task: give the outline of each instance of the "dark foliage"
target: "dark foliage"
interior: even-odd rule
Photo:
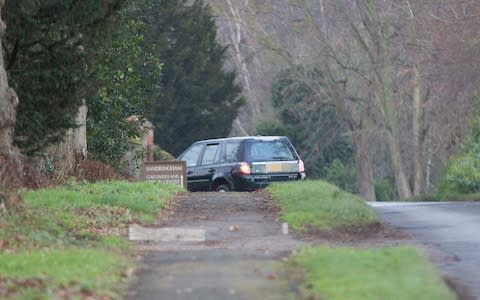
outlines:
[[[76,126],[75,118],[84,97],[96,90],[91,76],[94,72],[94,60],[98,46],[105,41],[105,35],[113,22],[115,14],[126,0],[108,0],[104,1],[90,0],[81,1],[75,0],[54,0],[50,1],[16,0],[6,2],[2,12],[8,27],[4,41],[5,59],[10,85],[16,89],[20,99],[15,136],[15,143],[25,153],[30,155],[53,143],[60,141],[68,129]]]
[[[273,105],[278,114],[284,130],[291,139],[305,163],[309,177],[314,178],[325,177],[333,170],[329,170],[331,163],[335,161],[337,166],[351,167],[353,163],[352,158],[352,147],[351,142],[346,133],[346,126],[334,108],[321,102],[306,83],[305,77],[311,81],[322,82],[321,77],[323,76],[319,70],[302,67],[296,67],[284,71],[277,76],[272,86],[272,99]]]
[[[137,8],[142,2],[138,1],[119,13],[118,20],[119,25],[112,34],[111,40],[99,49],[96,78],[99,84],[98,92],[88,99],[89,113],[87,123],[87,128],[89,152],[93,158],[115,166],[119,166],[127,151],[132,149],[132,140],[137,138],[142,133],[136,128],[137,123],[128,121],[130,116],[145,116],[147,107],[162,94],[158,83],[161,79],[161,62],[154,50],[156,46],[148,47],[143,46],[145,32],[149,30],[142,21],[134,17]]]
[[[154,45],[164,63],[162,71],[163,75],[160,84],[163,94],[156,99],[152,107],[150,118],[156,127],[155,136],[155,143],[176,156],[192,142],[199,139],[226,136],[230,131],[238,110],[244,101],[241,95],[241,87],[235,83],[235,72],[224,71],[225,48],[216,43],[216,26],[210,7],[201,0],[195,1],[191,4],[183,0],[149,0],[140,13],[143,21],[149,29],[145,37],[145,47],[150,48]]]

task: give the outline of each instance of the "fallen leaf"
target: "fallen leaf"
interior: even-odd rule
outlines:
[[[270,274],[265,278],[268,280],[276,280],[277,278],[278,277],[274,274]]]

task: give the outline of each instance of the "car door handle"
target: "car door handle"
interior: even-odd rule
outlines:
[[[188,172],[187,170],[187,175],[190,175],[194,172],[190,170]]]
[[[207,171],[210,173],[214,173],[215,172],[215,168],[211,168]]]

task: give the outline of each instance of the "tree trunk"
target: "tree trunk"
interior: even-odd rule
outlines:
[[[373,172],[372,167],[372,160],[368,146],[368,140],[365,133],[357,132],[352,133],[352,140],[354,145],[354,149],[356,169],[357,176],[360,196],[366,201],[376,201],[374,186]]]
[[[393,84],[392,79],[394,74],[392,65],[388,64],[383,68],[382,75],[382,85],[380,85],[377,97],[380,97],[380,103],[383,103],[383,107],[386,131],[387,135],[387,142],[389,149],[396,186],[399,198],[404,200],[412,196],[411,188],[410,188],[405,170],[405,164],[401,152],[400,139],[401,135],[397,119],[397,113],[394,105]],[[384,45],[382,49],[386,49]]]
[[[413,74],[414,78],[413,81],[414,85],[413,98],[413,136],[414,140],[413,157],[413,195],[420,195],[422,192],[422,182],[424,175],[424,137],[423,128],[424,130],[423,119],[424,111],[422,97],[422,91],[420,73],[418,66],[413,66]]]
[[[9,87],[3,59],[2,40],[5,34],[6,26],[0,17],[0,188],[12,189],[22,184],[22,165],[19,152],[13,145],[13,132],[16,120],[16,109],[18,105],[18,98],[14,90]],[[7,197],[1,201],[5,210],[5,206],[14,205],[14,203],[7,203]],[[4,4],[4,0],[0,0],[0,15],[1,17],[1,11]]]
[[[16,119],[16,109],[18,105],[18,97],[13,89],[9,88],[3,58],[3,53],[2,44],[0,44],[0,154],[3,155],[8,156],[12,155],[14,150],[12,137]],[[3,39],[4,33],[5,35],[6,26],[0,18],[0,39]],[[0,0],[0,13],[4,3],[4,0]]]
[[[398,134],[395,134],[388,130],[387,134],[387,138],[391,157],[392,161],[392,166],[395,179],[395,183],[400,200],[404,200],[410,198],[412,194],[407,178],[404,167],[403,160],[401,154],[400,145],[398,139]]]

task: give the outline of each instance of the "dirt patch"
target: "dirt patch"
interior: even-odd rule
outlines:
[[[333,230],[322,230],[309,226],[307,226],[306,232],[295,232],[294,235],[298,238],[304,240],[313,241],[317,240],[321,241],[326,240],[337,243],[360,243],[364,244],[372,240],[372,246],[376,246],[379,240],[383,240],[385,244],[390,240],[394,241],[410,239],[411,237],[407,234],[388,225],[380,222],[374,222],[369,224],[359,225],[353,225],[340,227]]]
[[[0,298],[6,298],[15,296],[20,290],[27,289],[41,289],[45,288],[46,283],[40,279],[10,279],[0,278]]]
[[[86,180],[90,182],[94,182],[104,180],[116,180],[125,179],[114,170],[113,167],[99,161],[89,160],[79,161],[76,172],[76,175],[79,179]]]
[[[201,192],[197,193],[186,193],[178,196],[160,216],[163,220],[159,221],[162,226],[188,228],[197,228],[206,230],[206,241],[201,243],[183,244],[155,243],[149,242],[141,243],[143,249],[162,251],[181,249],[226,249],[258,252],[282,255],[295,249],[303,242],[296,239],[291,235],[283,235],[280,223],[276,222],[276,214],[270,209],[269,202],[255,193],[218,193]]]
[[[8,299],[31,298],[34,291],[40,293],[48,288],[49,296],[53,299],[95,299],[108,300],[112,299],[111,297],[97,294],[93,291],[84,288],[80,288],[72,283],[73,284],[63,284],[59,286],[50,286],[48,281],[40,278],[24,279],[6,279],[0,277],[0,299]],[[26,290],[31,290],[30,294],[21,294]],[[34,299],[39,299],[43,297],[37,295]]]

